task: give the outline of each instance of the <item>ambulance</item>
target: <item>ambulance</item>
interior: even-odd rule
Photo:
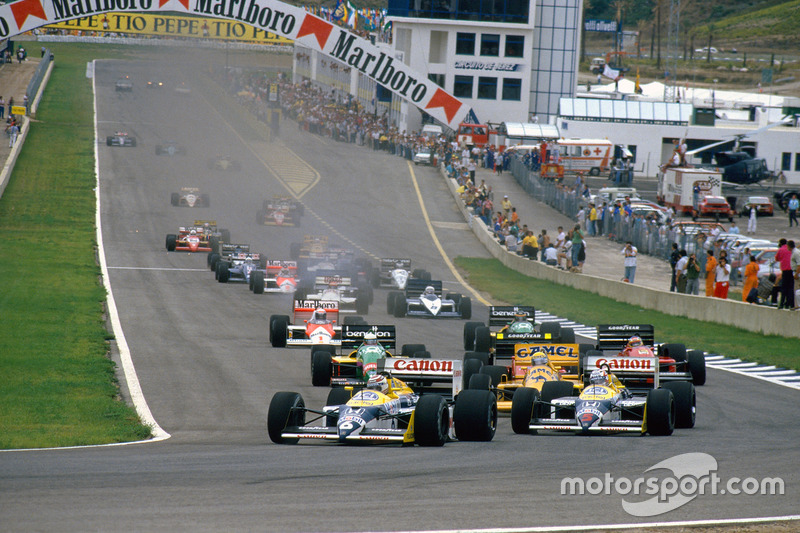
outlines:
[[[614,150],[614,146],[612,142],[606,139],[562,139],[557,140],[559,163],[563,166],[566,173],[577,174],[587,174],[594,176],[609,172]],[[548,143],[551,147],[553,143]],[[553,150],[550,148],[551,155]]]

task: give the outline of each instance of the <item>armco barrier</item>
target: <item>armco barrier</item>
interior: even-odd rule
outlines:
[[[440,172],[469,226],[478,239],[492,255],[509,268],[526,275],[587,291],[644,308],[660,311],[667,314],[728,325],[751,331],[788,337],[800,337],[800,311],[793,312],[728,300],[681,294],[649,288],[583,274],[575,274],[552,267],[538,261],[532,261],[505,250],[497,241],[483,222],[468,211],[456,190],[456,181],[448,177],[444,168],[440,165]]]

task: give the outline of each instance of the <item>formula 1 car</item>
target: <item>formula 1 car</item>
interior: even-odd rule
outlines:
[[[341,326],[337,324],[339,310],[337,301],[302,300],[294,299],[293,304],[293,319],[290,323],[290,317],[285,315],[271,315],[269,320],[270,342],[273,347],[288,347],[326,345],[337,346],[341,345]]]
[[[452,378],[452,394],[450,400],[438,394],[417,395],[406,383],[384,370],[369,380],[367,387],[356,392],[351,387],[331,389],[324,408],[317,410],[307,408],[301,395],[294,392],[277,392],[270,402],[267,425],[271,441],[280,444],[295,444],[302,438],[333,441],[341,443],[384,443],[417,444],[421,446],[442,446],[448,440],[457,439],[467,441],[490,441],[494,437],[497,419],[495,400],[489,391],[473,390],[461,390],[461,378]],[[460,367],[450,374],[460,374]],[[453,361],[455,365],[460,366],[461,361]]]
[[[251,277],[250,289],[256,294],[262,294],[266,292],[294,293],[300,281],[297,274],[297,265],[295,261],[272,260],[266,261],[265,269],[254,271]]]
[[[208,168],[213,170],[228,171],[235,171],[237,172],[241,170],[241,163],[228,156],[220,156],[208,160],[207,164]]]
[[[695,422],[696,400],[694,386],[687,382],[670,382],[662,384],[659,378],[659,366],[652,357],[611,357],[587,355],[584,373],[584,388],[578,397],[571,393],[573,389],[569,386],[569,394],[564,395],[562,382],[548,382],[543,385],[541,395],[536,388],[518,389],[514,394],[511,413],[512,427],[515,433],[528,434],[542,430],[569,431],[583,434],[629,432],[656,435],[671,435],[675,427],[692,428]],[[649,380],[655,385],[651,388],[636,388],[629,385],[629,377],[634,384]]]
[[[160,89],[164,87],[164,83],[160,81],[153,81],[151,80],[146,82],[146,86],[147,88],[151,88]]]
[[[245,244],[221,244],[220,256],[215,263],[215,276],[218,282],[222,283],[235,282],[241,282],[250,283],[252,274],[259,268],[265,268],[266,259],[259,254],[250,252],[250,246]]]
[[[363,315],[368,313],[371,295],[369,285],[353,286],[350,277],[342,277],[336,274],[329,274],[322,276],[315,276],[313,285],[309,285],[304,282],[298,285],[294,298],[312,301],[338,301],[338,308],[340,313],[355,313]]]
[[[115,86],[115,91],[120,92],[132,92],[133,88],[133,84],[129,77],[126,76],[116,81]]]
[[[602,354],[624,357],[630,356],[658,358],[660,369],[660,380],[665,381],[690,381],[696,386],[704,385],[706,377],[705,354],[699,350],[687,350],[683,344],[655,344],[654,335],[654,326],[648,325],[617,324],[619,325],[597,325],[597,350]],[[628,346],[632,339],[638,337],[639,346]]]
[[[313,386],[363,386],[369,377],[377,373],[377,361],[391,356],[396,346],[396,331],[393,325],[346,324],[341,325],[341,343],[337,354],[336,347],[330,346],[311,347],[311,377]],[[422,352],[425,345],[408,345],[413,349]],[[404,345],[404,352],[409,348]]]
[[[177,142],[173,141],[167,141],[163,144],[157,144],[155,147],[155,155],[167,155],[171,156],[178,155],[186,155],[187,151],[185,146],[180,146]]]
[[[198,188],[185,187],[181,189],[180,193],[171,193],[171,206],[192,207],[210,207],[210,199],[208,194],[200,194]]]
[[[406,289],[408,279],[413,278],[424,280],[431,280],[430,273],[422,269],[411,270],[411,259],[401,258],[381,258],[379,269],[372,269],[371,282],[374,288],[385,287],[402,290]]]
[[[130,135],[126,132],[120,131],[111,136],[108,136],[106,141],[108,146],[136,147],[137,143],[136,138]]]
[[[387,298],[387,312],[397,317],[411,316],[431,318],[462,318],[467,319],[471,318],[472,311],[471,298],[455,293],[443,294],[442,282],[438,281],[410,279],[407,283],[405,292],[390,292]]]
[[[191,89],[184,83],[186,82],[180,82],[174,89],[174,91],[178,94],[186,96],[190,94],[191,94]]]
[[[226,242],[230,242],[230,232],[226,229],[218,229],[216,221],[204,220],[195,220],[194,225],[190,226],[180,227],[178,234],[168,234],[166,237],[166,251],[212,252],[218,254],[220,243]]]
[[[256,222],[261,225],[295,226],[299,227],[304,210],[303,205],[291,197],[283,197],[277,196],[270,200],[265,200],[261,208],[256,215]]]

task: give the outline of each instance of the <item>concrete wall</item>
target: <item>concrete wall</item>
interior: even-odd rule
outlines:
[[[526,275],[587,291],[644,308],[656,310],[672,315],[733,326],[751,331],[788,337],[800,337],[800,312],[794,312],[729,300],[674,293],[586,275],[566,272],[537,261],[531,261],[508,251],[500,245],[482,221],[468,212],[457,192],[455,180],[448,178],[444,169],[440,167],[441,174],[474,234],[490,253],[509,268]]]

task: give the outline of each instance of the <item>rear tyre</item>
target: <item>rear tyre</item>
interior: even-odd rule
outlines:
[[[270,321],[270,342],[273,347],[286,347],[287,339],[289,317],[285,315],[272,315]]]
[[[507,376],[508,372],[508,368],[504,366],[498,365],[486,365],[481,368],[480,372],[481,374],[490,376],[491,382],[491,387],[497,387],[502,381],[503,376]]]
[[[361,316],[357,315],[348,315],[344,317],[342,323],[345,325],[367,325],[367,321]]]
[[[476,328],[475,333],[475,343],[474,347],[475,351],[480,352],[484,352],[488,353],[491,348],[491,332],[489,328],[485,326],[481,326]]]
[[[351,397],[351,393],[346,388],[332,388],[329,394],[326,402],[326,406],[341,406],[347,403]],[[335,414],[326,415],[326,426],[331,427],[336,427],[338,422],[338,412]]]
[[[367,314],[369,306],[369,299],[368,295],[359,292],[355,302],[356,308],[356,312],[360,314]]]
[[[415,353],[419,352],[426,351],[426,347],[425,344],[404,344],[401,349],[401,356],[408,357],[412,357]]]
[[[482,373],[482,370],[487,367],[483,367],[480,372],[472,375],[466,388],[470,390],[490,390],[492,386],[492,379],[490,375]]]
[[[565,344],[575,344],[575,334],[574,329],[570,328],[561,328],[560,343]]]
[[[480,370],[483,365],[483,362],[477,359],[465,359],[463,367],[463,377],[462,388],[466,389],[469,385],[472,376],[479,374]]]
[[[691,350],[687,352],[687,361],[688,369],[692,376],[692,381],[695,386],[701,386],[705,384],[706,380],[706,368],[704,352],[697,350]]]
[[[454,409],[453,419],[456,436],[459,440],[470,441],[491,441],[495,434],[497,422],[497,403],[495,395],[487,390],[463,390],[457,397]]]
[[[573,395],[573,386],[572,382],[564,381],[554,381],[543,383],[540,396],[542,402],[548,404],[558,398],[568,397]],[[557,408],[555,411],[556,418],[571,418],[574,414],[574,410],[567,408]],[[542,405],[543,413],[537,413],[536,416],[544,418],[550,414],[550,405]]]
[[[556,322],[543,322],[540,327],[540,332],[544,334],[550,333],[554,338],[560,338],[561,332],[561,328],[560,323]]]
[[[329,386],[331,379],[331,372],[332,368],[331,355],[326,351],[313,351],[311,355],[311,371],[312,385],[317,386]]]
[[[414,410],[415,428],[415,442],[421,446],[443,446],[448,438],[450,422],[449,417],[449,411],[446,401],[439,395],[432,394],[421,396]]]
[[[407,309],[407,304],[404,293],[398,293],[398,296],[395,297],[394,304],[393,315],[398,318],[406,317]]]
[[[166,247],[167,251],[175,251],[177,243],[177,235],[173,234],[168,234],[166,237]]]
[[[171,205],[174,206],[178,206],[180,198],[178,193],[172,193],[171,196]]]
[[[521,434],[531,434],[530,424],[534,416],[534,406],[539,398],[539,390],[526,387],[521,387],[515,390],[512,398],[511,417],[511,422],[514,433]]]
[[[220,283],[226,283],[229,281],[230,275],[228,263],[220,260],[217,264],[217,278]]]
[[[470,319],[472,315],[472,306],[470,297],[463,296],[460,300],[459,307],[461,318],[466,319]]]
[[[665,344],[661,346],[661,355],[674,359],[677,362],[681,362],[686,361],[687,356],[687,352],[686,348],[684,344]]]
[[[288,427],[296,427],[305,425],[305,405],[301,395],[294,392],[278,392],[273,397],[269,405],[267,426],[269,436],[272,442],[279,444],[296,444],[299,438],[282,438],[282,432]]]
[[[672,391],[675,407],[675,422],[674,424],[676,428],[690,428],[694,427],[696,418],[696,394],[695,387],[690,383],[677,381],[675,382],[668,382],[663,384],[662,388]]]
[[[202,195],[201,196],[201,201],[204,207],[210,207],[210,197],[208,194],[204,194]]]
[[[394,292],[389,292],[387,296],[387,314],[392,315],[394,314],[395,302],[397,298],[397,295],[402,293]]]
[[[474,348],[475,340],[475,330],[480,327],[485,325],[481,322],[474,321],[472,322],[465,322],[463,330],[464,350],[471,350]]]
[[[482,365],[489,365],[491,358],[488,352],[467,351],[464,353],[463,360],[465,361],[469,359],[476,359],[481,361]]]
[[[673,394],[670,390],[661,388],[648,391],[645,410],[646,418],[645,422],[648,434],[656,436],[667,436],[673,433],[675,425],[675,406]]]

